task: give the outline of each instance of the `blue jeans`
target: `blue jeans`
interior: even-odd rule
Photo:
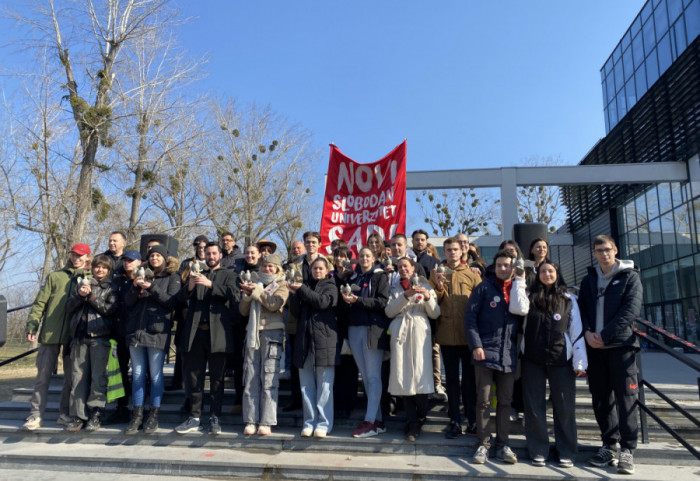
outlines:
[[[368,330],[366,326],[349,326],[348,331],[348,342],[358,368],[361,374],[367,399],[367,410],[364,420],[373,423],[376,421],[382,421],[382,415],[380,403],[382,392],[382,385],[381,370],[384,351],[377,349],[369,349],[367,346],[367,334]]]
[[[299,371],[303,411],[303,428],[320,429],[330,433],[333,426],[334,403],[333,390],[335,366],[319,367],[313,367],[313,354],[309,349],[304,365]]]
[[[132,385],[133,407],[139,407],[144,405],[146,377],[146,370],[147,366],[150,377],[150,403],[151,407],[160,407],[162,397],[164,389],[163,367],[165,355],[165,351],[161,349],[141,346],[136,347],[129,346],[130,354],[132,365]]]

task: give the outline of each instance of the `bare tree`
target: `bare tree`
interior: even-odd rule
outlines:
[[[113,104],[110,96],[118,70],[118,56],[124,45],[142,37],[159,24],[168,13],[165,8],[166,0],[105,0],[98,3],[92,0],[82,0],[78,2],[61,2],[60,6],[53,0],[48,0],[48,9],[37,3],[35,14],[30,16],[16,15],[18,19],[25,20],[33,26],[38,34],[51,41],[56,58],[60,63],[63,72],[62,79],[54,76],[54,81],[63,86],[77,132],[80,151],[75,207],[65,239],[68,245],[82,239],[91,211],[93,184],[96,170],[101,168],[97,154],[100,146],[110,147],[114,141],[110,131],[113,118]]]
[[[63,263],[67,254],[66,233],[69,229],[76,203],[77,166],[75,145],[69,134],[70,125],[62,121],[62,109],[57,101],[56,86],[46,74],[24,76],[21,93],[22,101],[12,106],[5,104],[12,127],[11,136],[13,147],[7,163],[3,162],[2,170],[6,180],[6,188],[12,203],[11,209],[16,227],[38,237],[44,250],[43,264],[39,271],[42,280],[54,266]]]
[[[120,98],[119,111],[121,118],[118,122],[119,140],[115,145],[129,178],[130,187],[124,191],[130,201],[128,224],[125,230],[129,241],[136,240],[145,210],[141,204],[150,191],[159,186],[168,185],[173,175],[172,169],[162,175],[160,171],[163,162],[172,163],[180,160],[177,156],[186,152],[184,147],[193,138],[202,134],[196,127],[192,113],[197,110],[200,101],[187,99],[183,95],[187,86],[203,76],[201,68],[206,59],[193,60],[186,56],[176,43],[168,24],[156,29],[152,29],[130,43],[124,50],[125,72],[121,80],[115,82],[115,90]],[[165,207],[166,202],[161,192],[159,206],[173,220]],[[182,169],[177,170],[176,176],[182,175]]]
[[[525,186],[518,188],[518,214],[520,222],[533,223],[542,223],[547,225],[550,232],[554,232],[559,226],[563,225],[566,219],[566,209],[562,202],[559,186],[550,186],[534,185],[532,186]],[[527,166],[554,166],[563,164],[560,158],[546,157],[532,157],[519,164]]]
[[[279,230],[282,226],[299,220],[298,211],[284,208],[285,204],[304,205],[310,193],[314,175],[312,168],[317,154],[311,151],[308,132],[295,125],[289,125],[269,108],[260,109],[254,106],[241,110],[237,109],[233,101],[227,101],[222,104],[214,103],[211,110],[211,121],[215,124],[210,133],[207,165],[201,167],[209,169],[210,176],[202,176],[202,191],[206,198],[207,215],[218,231],[229,230],[232,224],[248,245]]]
[[[447,236],[462,232],[469,234],[488,234],[499,229],[499,225],[495,220],[500,218],[500,200],[488,189],[479,189],[467,188],[465,189],[441,190],[435,192],[423,191],[416,195],[415,199],[425,217],[424,222],[429,225],[434,235]]]
[[[205,200],[200,189],[199,176],[217,175],[204,169],[201,165],[202,140],[200,126],[193,115],[186,117],[180,114],[180,123],[174,127],[176,135],[164,136],[160,148],[164,153],[159,172],[150,196],[152,205],[162,213],[168,224],[161,229],[176,238],[183,249],[187,246],[197,228],[207,222]]]

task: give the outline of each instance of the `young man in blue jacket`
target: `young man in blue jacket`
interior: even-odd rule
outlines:
[[[520,324],[529,307],[524,273],[516,277],[514,265],[516,258],[514,254],[505,250],[501,250],[494,256],[495,277],[487,277],[472,292],[466,309],[464,322],[468,345],[472,350],[472,363],[474,367],[477,392],[476,416],[477,440],[477,449],[473,457],[473,463],[482,464],[488,460],[491,432],[489,428],[491,389],[492,382],[496,384],[497,407],[496,414],[496,457],[505,463],[516,464],[518,459],[509,446],[510,414],[517,361],[517,335]]]

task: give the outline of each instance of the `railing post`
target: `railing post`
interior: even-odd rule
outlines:
[[[0,347],[4,346],[6,342],[7,338],[7,301],[5,297],[0,294]]]
[[[645,407],[645,396],[644,377],[642,367],[642,360],[641,351],[637,353],[636,358],[637,369],[638,397],[637,403],[638,403]],[[648,427],[647,422],[647,416],[644,409],[639,409],[640,421],[640,426],[642,443],[647,444],[649,443]]]

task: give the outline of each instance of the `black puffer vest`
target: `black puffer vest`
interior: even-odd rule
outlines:
[[[566,339],[569,327],[571,307],[571,300],[567,298],[563,305],[562,311],[553,313],[537,308],[532,301],[527,317],[523,336],[524,350],[522,357],[536,364],[558,366],[568,364]]]

